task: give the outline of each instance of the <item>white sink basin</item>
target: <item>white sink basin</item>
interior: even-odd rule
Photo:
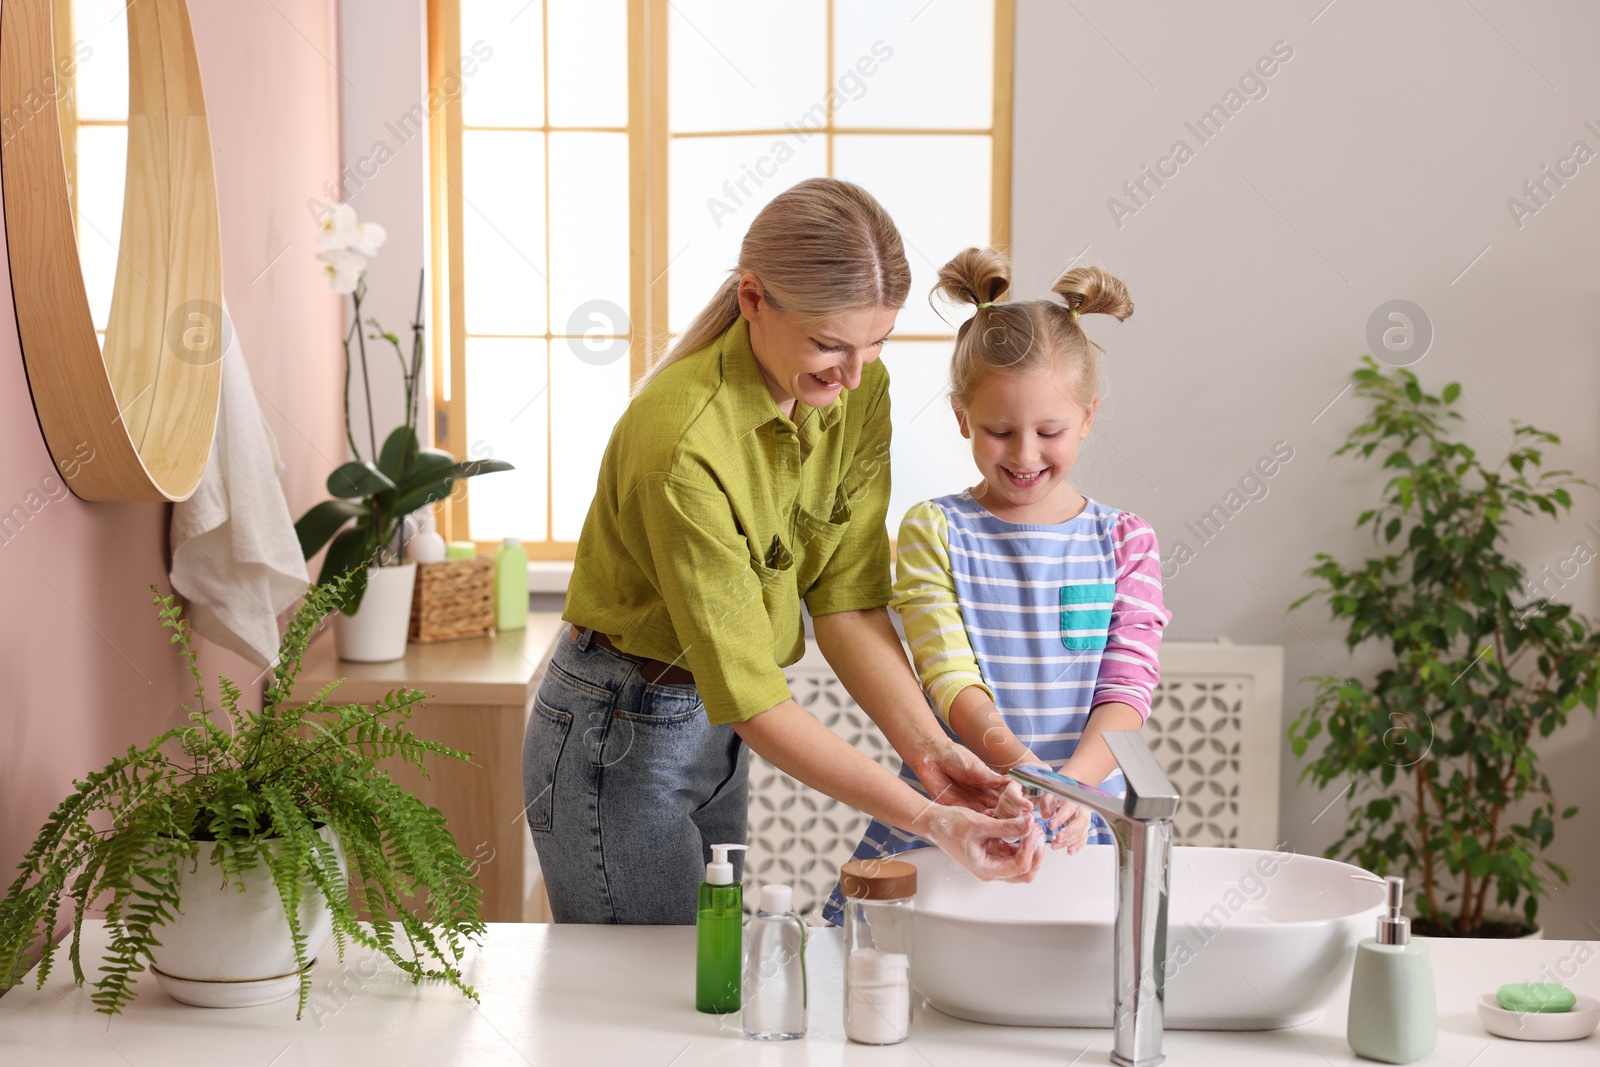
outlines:
[[[1172,1029],[1259,1030],[1301,1025],[1315,1017],[1350,973],[1356,943],[1372,934],[1385,897],[1382,886],[1351,879],[1361,869],[1335,861],[1283,852],[1179,846],[1172,849],[1165,983],[1165,1025]],[[1112,845],[1089,845],[1075,857],[1051,851],[1033,883],[980,882],[936,848],[896,856],[919,866],[912,971],[913,984],[938,1010],[962,1019],[1002,1025],[1108,1027],[1112,1026],[1114,855]]]

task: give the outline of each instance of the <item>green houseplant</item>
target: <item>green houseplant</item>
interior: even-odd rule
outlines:
[[[420,277],[410,356],[404,353],[399,335],[384,330],[377,318],[362,319],[362,306],[367,294],[365,268],[386,237],[381,225],[358,222],[353,207],[343,204],[324,212],[317,241],[325,275],[333,292],[350,295],[354,306],[349,330],[344,338],[344,415],[351,460],[339,465],[327,478],[330,499],[314,505],[295,525],[305,559],[309,560],[326,545],[328,549],[318,579],[320,583],[354,570],[339,607],[346,616],[357,613],[367,588],[367,567],[399,563],[405,547],[398,543],[407,516],[449,496],[455,481],[514,468],[506,461],[491,459],[457,460],[447,451],[421,447],[417,433],[424,351],[422,318],[425,287]],[[398,360],[404,384],[406,417],[378,448],[375,436],[366,340],[388,343]],[[355,439],[350,418],[350,381],[358,358],[366,398],[369,451],[365,459]]]
[[[1378,506],[1362,512],[1356,521],[1382,540],[1384,553],[1350,568],[1322,552],[1308,571],[1321,585],[1293,604],[1324,596],[1351,649],[1371,640],[1385,646],[1387,662],[1372,679],[1316,676],[1314,699],[1289,729],[1293,752],[1303,758],[1317,740],[1323,742],[1301,773],[1321,787],[1348,780],[1351,796],[1345,833],[1327,852],[1381,873],[1396,869],[1414,891],[1419,933],[1513,937],[1534,925],[1540,899],[1570,876],[1562,866],[1538,857],[1576,808],[1560,809],[1532,743],[1559,730],[1579,704],[1595,712],[1600,673],[1600,636],[1593,621],[1565,606],[1527,595],[1524,568],[1505,554],[1504,542],[1515,515],[1556,517],[1571,508],[1570,486],[1591,484],[1565,470],[1541,470],[1541,445],[1560,443],[1555,434],[1516,422],[1509,454],[1491,467],[1451,433],[1461,389],[1455,382],[1431,396],[1408,370],[1386,375],[1369,355],[1353,374],[1354,394],[1371,403],[1371,412],[1335,453],[1380,460],[1390,474]],[[1486,919],[1488,905],[1520,910],[1528,926]]]
[[[57,954],[56,924],[63,905],[70,903],[73,923],[70,961],[77,984],[86,981],[80,955],[81,925],[89,908],[103,905],[111,942],[91,998],[101,1012],[118,1013],[183,904],[178,888],[181,871],[197,866],[201,842],[208,842],[218,885],[243,888],[245,874],[265,866],[277,893],[262,906],[283,908],[299,978],[299,1014],[310,992],[309,958],[322,946],[307,944],[297,903],[313,892],[325,897],[340,957],[348,941],[380,951],[415,980],[438,979],[477,999],[457,967],[466,945],[484,932],[471,862],[462,855],[440,812],[399,787],[377,762],[393,757],[421,767],[425,754],[464,760],[470,757],[414,735],[406,725],[426,693],[401,688],[372,705],[331,703],[332,684],[298,707],[292,703],[292,687],[313,631],[344,594],[340,580],[311,588],[288,626],[260,713],[239,709],[240,689],[219,677],[219,707],[209,706],[182,611],[152,586],[163,627],[170,630],[197,688],[187,725],[166,731],[147,745],[132,748],[80,782],[46,820],[0,905],[0,989],[20,982],[32,949],[42,941],[37,984],[43,987]],[[340,848],[333,847],[322,828],[331,828]],[[364,925],[356,909],[364,907],[371,917]]]

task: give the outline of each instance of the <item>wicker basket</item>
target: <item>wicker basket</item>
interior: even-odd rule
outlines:
[[[494,607],[493,603],[495,563],[492,558],[485,557],[467,560],[451,560],[434,563],[419,563],[411,612],[409,637],[412,642],[429,643],[486,636],[493,633]]]

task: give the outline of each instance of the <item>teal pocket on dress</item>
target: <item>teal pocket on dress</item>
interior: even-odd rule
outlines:
[[[1102,650],[1106,647],[1115,591],[1115,583],[1093,583],[1060,587],[1062,643],[1066,649],[1076,651]]]

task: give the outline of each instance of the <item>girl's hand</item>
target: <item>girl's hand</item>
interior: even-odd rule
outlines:
[[[918,820],[915,830],[949,855],[979,879],[1029,883],[1037,875],[1044,853],[1044,836],[1029,807],[1010,818],[997,818],[979,814],[966,807],[940,804],[931,808]]]
[[[1091,824],[1089,811],[1078,804],[1052,793],[1046,792],[1031,802],[1044,819],[1050,834],[1050,848],[1055,849],[1066,849],[1069,855],[1075,854],[1084,847]],[[1016,766],[1050,766],[1029,752]]]
[[[1051,811],[1041,802],[1039,809],[1052,833],[1050,844],[1052,849],[1066,849],[1069,855],[1074,855],[1084,847],[1091,824],[1089,810],[1071,801],[1047,793],[1048,799],[1056,802]]]

